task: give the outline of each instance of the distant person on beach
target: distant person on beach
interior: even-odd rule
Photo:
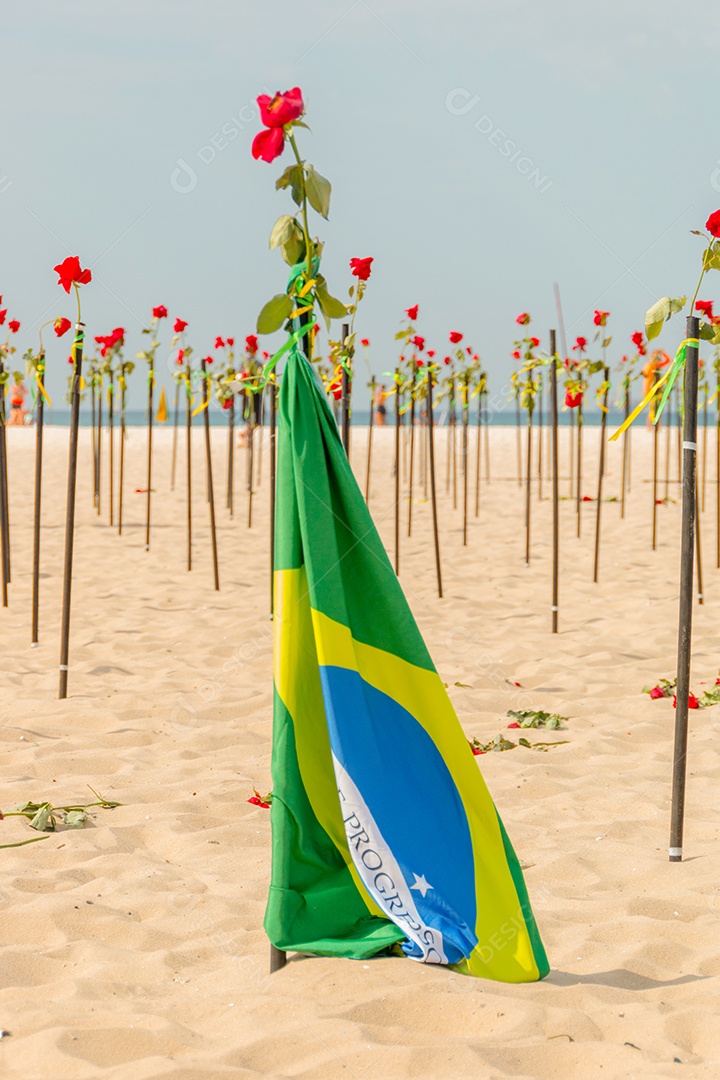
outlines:
[[[384,385],[380,385],[376,390],[375,399],[375,408],[378,426],[386,426],[386,407],[384,403],[387,396]]]
[[[24,426],[27,412],[25,404],[25,399],[27,395],[27,390],[24,384],[22,376],[20,372],[13,372],[14,383],[10,389],[10,411],[8,419],[8,426]]]

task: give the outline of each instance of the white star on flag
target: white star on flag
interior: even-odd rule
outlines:
[[[420,892],[423,898],[424,898],[428,890],[432,890],[433,886],[426,881],[425,877],[414,874],[415,881],[411,888]]]

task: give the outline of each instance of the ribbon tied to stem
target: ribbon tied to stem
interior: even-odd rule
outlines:
[[[699,346],[699,338],[686,338],[679,346],[671,365],[666,373],[657,380],[639,404],[616,431],[610,437],[609,441],[615,441],[623,434],[642,412],[655,398],[661,390],[664,390],[658,406],[651,421],[655,426],[659,421],[670,393],[686,360],[687,346],[692,345]]]

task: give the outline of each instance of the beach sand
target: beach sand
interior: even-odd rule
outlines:
[[[532,492],[532,565],[524,566],[524,497],[516,478],[515,435],[511,429],[491,429],[491,483],[482,485],[479,518],[474,517],[474,450],[468,546],[462,547],[462,515],[446,492],[446,431],[437,437],[444,600],[437,599],[429,503],[415,490],[413,536],[406,539],[407,497],[402,502],[401,582],[467,735],[486,741],[507,730],[507,709],[532,707],[567,715],[567,732],[522,732],[532,740],[569,740],[545,753],[522,748],[477,757],[522,863],[553,971],[543,983],[515,986],[470,979],[409,961],[296,958],[271,978],[262,924],[270,865],[270,814],[246,799],[270,789],[271,688],[267,445],[252,527],[248,530],[244,450],[237,450],[236,520],[224,508],[225,432],[214,428],[221,592],[213,591],[201,432],[194,447],[194,567],[186,572],[184,440],[181,432],[176,490],[169,491],[171,431],[158,431],[151,552],[144,546],[145,433],[128,431],[124,536],[108,526],[106,471],[100,518],[92,506],[89,431],[81,432],[69,699],[56,700],[68,429],[47,429],[43,512],[40,646],[30,649],[34,431],[9,429],[13,574],[9,609],[0,612],[1,660],[2,811],[30,799],[75,803],[93,799],[90,787],[123,806],[93,812],[89,827],[2,852],[2,964],[0,1068],[7,1080],[118,1078],[433,1078],[717,1078],[720,1068],[720,1028],[716,1023],[720,968],[719,709],[691,712],[685,862],[671,865],[667,857],[674,711],[670,700],[651,701],[641,687],[675,674],[680,502],[658,507],[659,549],[650,551],[651,437],[635,425],[632,489],[624,522],[617,503],[604,503],[600,584],[592,584],[594,503],[583,503],[582,539],[575,538],[575,504],[561,503],[560,634],[550,635],[551,512],[549,479]],[[717,677],[720,575],[715,569],[714,467],[703,524],[706,603],[695,607],[693,687],[700,692]],[[371,509],[390,551],[394,528],[391,429],[376,433]],[[599,428],[586,428],[585,495],[595,497]],[[4,844],[34,835],[22,817],[0,822]],[[366,430],[353,430],[352,461],[364,485]],[[605,495],[619,495],[620,451],[610,448]]]

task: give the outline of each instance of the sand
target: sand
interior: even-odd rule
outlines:
[[[680,505],[659,506],[659,549],[650,552],[650,437],[641,429],[634,436],[632,492],[624,522],[617,503],[604,503],[600,584],[592,584],[594,502],[584,504],[582,539],[576,539],[574,504],[562,502],[560,634],[550,634],[550,502],[532,492],[532,565],[524,566],[523,494],[517,483],[514,432],[491,430],[491,477],[462,548],[462,516],[445,489],[445,431],[438,440],[445,599],[436,598],[429,506],[416,491],[413,536],[402,540],[401,581],[468,736],[486,741],[505,731],[508,708],[540,707],[569,716],[568,731],[530,737],[569,740],[546,753],[521,748],[477,758],[522,861],[553,972],[540,984],[505,986],[394,958],[366,962],[297,957],[271,978],[262,924],[270,861],[270,814],[246,799],[270,789],[271,625],[269,620],[267,447],[250,530],[246,524],[245,451],[238,450],[235,521],[224,508],[225,432],[215,429],[221,592],[213,592],[200,434],[195,449],[195,568],[186,572],[183,457],[175,492],[169,490],[171,432],[158,434],[152,549],[144,551],[144,431],[128,433],[124,536],[108,525],[106,484],[100,518],[91,503],[89,432],[81,443],[69,699],[56,700],[67,429],[48,429],[44,491],[40,646],[29,648],[33,431],[9,430],[13,578],[9,609],[0,612],[2,780],[0,806],[5,811],[28,799],[74,802],[93,799],[89,786],[123,806],[93,812],[89,827],[2,852],[2,964],[0,1069],[10,1080],[179,1077],[364,1078],[606,1078],[717,1077],[720,1064],[717,1006],[720,969],[720,814],[717,797],[719,716],[716,708],[691,713],[685,862],[671,865],[667,859],[673,708],[641,694],[642,686],[675,673]],[[703,526],[706,605],[695,608],[694,688],[713,683],[720,663],[716,631],[720,585],[715,563],[713,468]],[[388,547],[393,539],[392,431],[377,432],[371,508]],[[585,493],[593,497],[599,430],[587,428]],[[23,818],[0,821],[0,841],[8,843],[34,835]],[[619,494],[619,451],[611,448],[605,494]],[[353,464],[364,482],[365,431],[353,431]]]

